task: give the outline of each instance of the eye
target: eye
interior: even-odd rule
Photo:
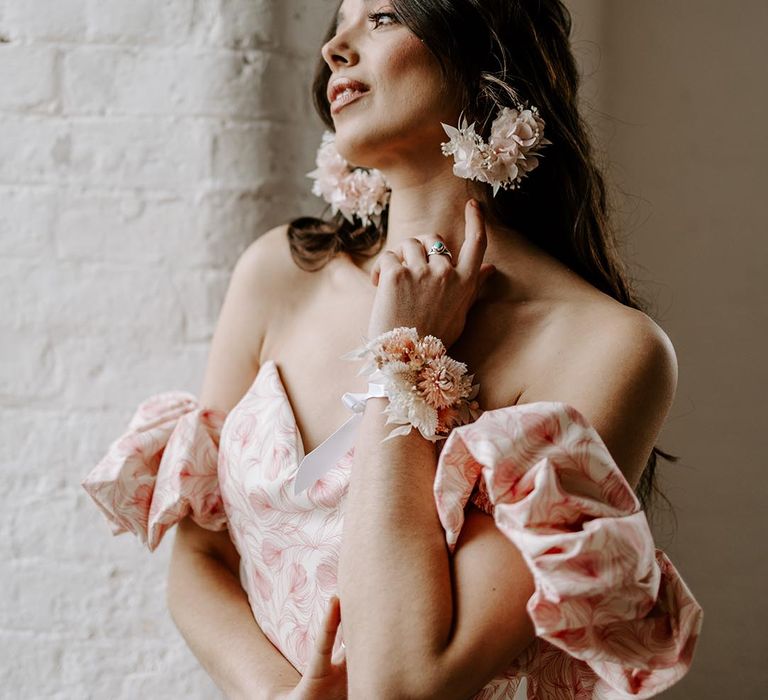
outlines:
[[[390,12],[372,12],[368,14],[368,20],[374,22],[375,24],[374,28],[378,28],[378,26],[382,26],[379,21],[379,19],[384,17],[388,18],[393,21],[383,24],[386,26],[397,22],[397,17],[394,13]]]

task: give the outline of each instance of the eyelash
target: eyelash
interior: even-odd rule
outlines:
[[[368,14],[368,20],[371,21],[376,22],[376,26],[373,28],[378,28],[378,26],[388,26],[386,25],[378,25],[377,19],[383,17],[388,17],[395,21],[391,22],[394,24],[396,20],[396,14],[389,12],[372,12]]]

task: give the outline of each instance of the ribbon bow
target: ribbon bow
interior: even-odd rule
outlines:
[[[367,399],[371,398],[388,397],[383,384],[370,382],[368,386],[368,391],[364,393],[347,392],[343,394],[342,401],[354,414],[323,442],[303,458],[299,465],[294,482],[294,495],[298,495],[328,472],[347,451],[354,445],[357,433],[365,408]]]

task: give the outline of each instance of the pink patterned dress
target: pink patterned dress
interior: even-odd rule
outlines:
[[[517,546],[533,574],[536,590],[526,605],[538,637],[508,668],[474,695],[474,699],[513,699],[522,678],[526,678],[528,700],[648,698],[676,683],[689,669],[702,623],[702,610],[667,556],[656,548],[639,502],[593,427],[571,405],[554,402],[536,402],[486,411],[476,422],[455,429],[441,445],[434,484],[435,507],[445,532],[447,550],[453,554],[470,501],[493,517],[498,528]],[[354,448],[349,448],[321,478],[296,496],[292,485],[304,452],[294,415],[274,361],[264,362],[247,393],[229,413],[200,406],[193,395],[179,390],[157,394],[140,404],[128,427],[81,483],[110,522],[114,535],[131,530],[153,551],[169,528],[189,514],[198,525],[211,530],[227,529],[240,555],[240,579],[258,626],[300,673],[305,669],[324,611],[336,589],[345,500]],[[568,490],[559,477],[567,472]],[[334,651],[342,641],[340,628]]]

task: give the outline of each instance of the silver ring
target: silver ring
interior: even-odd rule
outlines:
[[[440,241],[434,241],[428,251],[427,256],[435,254],[446,255],[452,260],[452,255],[445,245]]]

